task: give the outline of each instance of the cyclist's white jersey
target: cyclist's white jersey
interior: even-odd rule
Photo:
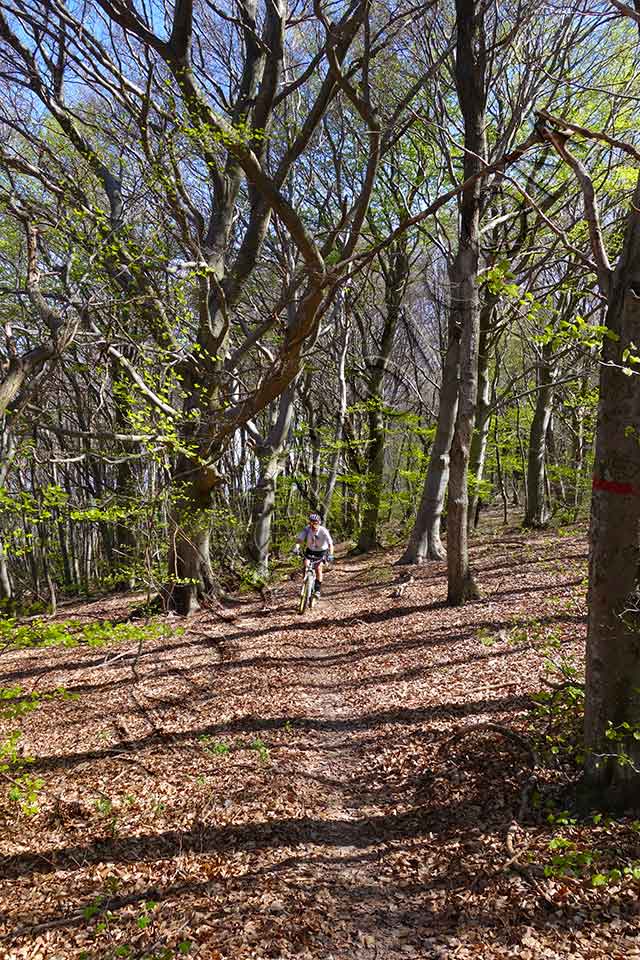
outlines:
[[[316,551],[328,550],[330,554],[333,554],[333,542],[330,534],[326,527],[319,525],[315,532],[308,524],[296,537],[297,541],[303,542],[308,549]]]

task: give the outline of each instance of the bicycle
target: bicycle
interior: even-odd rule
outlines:
[[[304,613],[307,608],[312,609],[316,602],[317,598],[315,590],[317,577],[317,570],[320,564],[327,562],[327,557],[318,557],[309,560],[308,566],[305,572],[302,583],[299,602],[299,614]]]

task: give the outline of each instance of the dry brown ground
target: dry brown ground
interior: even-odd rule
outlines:
[[[544,656],[529,643],[483,645],[478,638],[529,617],[562,640],[559,655],[578,655],[584,639],[584,584],[586,545],[582,535],[561,538],[513,532],[477,539],[473,553],[484,599],[461,609],[445,608],[446,577],[441,563],[422,567],[401,600],[392,598],[394,552],[340,561],[327,579],[322,607],[301,619],[293,611],[296,583],[279,588],[269,610],[252,601],[240,606],[232,621],[208,611],[183,624],[186,633],[146,643],[137,661],[135,646],[5,652],[0,683],[48,690],[62,685],[79,699],[49,702],[22,720],[25,745],[45,783],[39,814],[29,819],[1,800],[0,958],[112,960],[116,956],[218,960],[303,957],[330,960],[413,958],[640,958],[638,886],[627,882],[595,890],[585,878],[546,879],[534,865],[550,862],[549,839],[557,833],[530,804],[509,836],[520,856],[513,864],[506,839],[530,773],[526,751],[493,733],[471,735],[454,745],[445,742],[460,727],[486,721],[526,732],[530,693],[539,689]],[[624,820],[611,826],[568,825],[563,834],[602,849],[603,863],[615,862],[617,844],[640,860],[638,833]],[[72,615],[114,619],[130,601],[119,598],[80,607]]]

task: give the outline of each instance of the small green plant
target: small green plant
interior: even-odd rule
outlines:
[[[562,836],[552,838],[547,847],[552,853],[551,863],[545,865],[544,870],[545,876],[551,877],[574,876],[581,876],[601,855],[598,850],[579,849],[574,842]]]
[[[31,775],[25,771],[29,764],[34,763],[34,758],[23,754],[20,748],[21,734],[19,730],[13,730],[5,739],[0,741],[0,773],[11,785],[8,791],[8,799],[17,804],[25,815],[30,816],[35,815],[38,811],[38,796],[44,785],[44,781],[40,778]]]
[[[152,913],[158,905],[155,901],[146,901],[148,902],[143,902],[141,914],[137,918],[137,927],[142,930],[147,928],[152,923],[153,919]]]
[[[42,692],[32,691],[28,692],[18,685],[11,687],[0,687],[0,719],[16,719],[39,708],[42,703],[56,699],[67,701],[79,699],[79,695],[70,693],[63,687],[56,688],[52,691]]]
[[[101,908],[104,901],[104,896],[98,896],[89,904],[83,909],[82,914],[85,920],[90,920],[95,916],[101,912]]]
[[[219,756],[225,756],[229,754],[231,750],[230,746],[222,741],[213,741],[209,735],[201,735],[198,739],[203,745],[203,747],[206,751]]]
[[[636,861],[625,865],[621,868],[614,868],[605,873],[597,873],[591,877],[591,882],[594,887],[599,887],[612,884],[617,884],[624,879],[636,881],[640,881],[640,861]]]
[[[261,762],[267,764],[270,762],[270,754],[269,749],[265,743],[258,737],[250,744],[250,748],[257,752]]]
[[[113,802],[109,797],[105,796],[100,796],[95,802],[95,810],[102,815],[106,816],[112,813],[113,809]]]

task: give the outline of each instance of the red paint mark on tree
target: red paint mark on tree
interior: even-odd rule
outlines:
[[[624,483],[593,477],[592,490],[600,490],[622,496],[640,496],[640,490],[630,483]]]

